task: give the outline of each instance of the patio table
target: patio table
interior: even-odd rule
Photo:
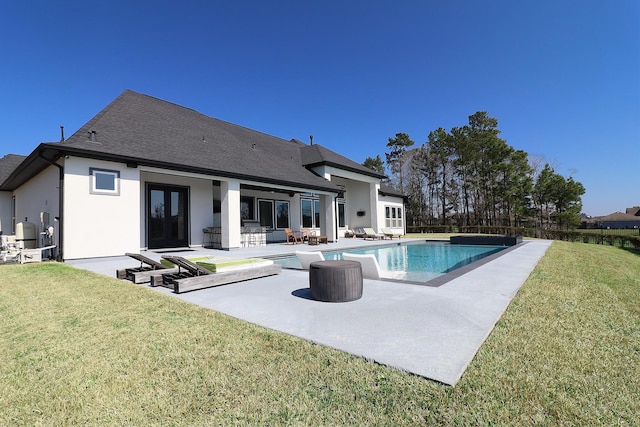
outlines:
[[[308,245],[317,245],[320,243],[328,244],[328,238],[329,237],[325,236],[310,235],[309,237],[308,235]]]

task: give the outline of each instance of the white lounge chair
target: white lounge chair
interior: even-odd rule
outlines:
[[[364,234],[363,238],[365,239],[369,238],[373,240],[378,239],[384,239],[386,235],[377,233],[372,229],[374,228],[365,228],[367,227],[363,228],[365,234]]]
[[[381,230],[385,237],[387,237],[391,239],[393,239],[394,236],[397,236],[399,239],[402,235],[402,234],[398,232],[394,232],[394,230],[390,228],[382,228]]]
[[[399,272],[383,270],[379,265],[376,258],[373,254],[357,254],[343,253],[342,256],[344,260],[359,261],[362,267],[363,277],[369,279],[395,279],[402,280],[405,276],[405,272]]]
[[[310,266],[310,263],[317,261],[324,261],[325,259],[321,251],[296,251],[296,255],[304,270],[309,270]]]

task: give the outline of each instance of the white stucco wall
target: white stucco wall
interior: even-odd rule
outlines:
[[[190,245],[195,246],[202,245],[204,236],[202,230],[203,228],[211,226],[213,222],[213,185],[211,180],[197,179],[191,179],[189,183],[190,191]]]
[[[65,160],[64,223],[64,259],[72,259],[111,256],[120,256],[127,252],[137,252],[140,247],[140,202],[141,198],[139,180],[140,171],[136,168],[129,168],[124,164],[78,158],[73,157]],[[120,171],[119,195],[90,194],[90,168]]]
[[[360,227],[369,227],[378,228],[380,225],[380,209],[377,198],[377,188],[379,188],[380,180],[371,176],[344,170],[329,166],[319,166],[313,170],[328,179],[335,184],[343,187],[345,191],[344,197],[345,201],[345,221],[349,228]],[[364,215],[358,217],[358,212],[364,212]]]
[[[345,198],[347,206],[347,219],[346,221],[350,228],[357,227],[370,227],[372,224],[370,204],[369,183],[354,181],[348,181],[345,187]],[[358,211],[365,211],[365,216],[358,216]]]
[[[146,208],[146,187],[147,183],[163,184],[181,186],[189,188],[189,246],[201,246],[203,243],[203,228],[214,226],[213,207],[213,199],[214,189],[212,179],[206,179],[145,171],[142,171],[140,177],[140,215],[139,220],[141,225],[140,230],[140,248],[143,249],[147,247],[146,238],[146,221],[147,217]]]
[[[346,222],[349,228],[360,227],[371,227],[375,229],[379,232],[381,228],[386,227],[385,216],[385,206],[399,207],[403,209],[403,202],[402,198],[390,196],[381,196],[378,191],[379,189],[379,182],[368,177],[351,174],[349,178],[337,176],[332,176],[331,181],[338,185],[343,186],[345,190],[345,210]],[[396,228],[404,234],[406,226]],[[366,215],[362,216],[357,215],[358,211],[364,211]]]
[[[14,191],[15,199],[16,219],[16,223],[23,221],[27,218],[27,221],[36,225],[36,232],[38,235],[38,247],[43,245],[40,234],[43,230],[40,223],[40,212],[45,212],[49,213],[50,223],[56,230],[54,237],[56,245],[58,245],[57,236],[58,223],[54,221],[54,217],[59,216],[59,169],[53,166],[50,166],[23,185]]]

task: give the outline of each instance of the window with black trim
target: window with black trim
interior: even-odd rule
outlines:
[[[274,204],[273,200],[258,200],[258,215],[261,226],[270,228],[274,228],[273,214],[274,208]]]
[[[302,227],[307,228],[313,228],[313,217],[314,219],[313,210],[313,201],[309,199],[301,199],[301,207]]]
[[[241,196],[240,203],[241,220],[255,220],[254,198],[246,196]]]
[[[345,227],[346,225],[345,205],[346,204],[342,202],[338,202],[338,226],[341,227]]]
[[[90,194],[115,195],[119,195],[120,189],[119,185],[120,183],[120,171],[93,168],[90,168]]]
[[[301,198],[301,209],[302,227],[307,228],[315,228],[320,227],[320,203],[319,199]]]
[[[276,229],[290,228],[289,221],[289,201],[275,201],[276,217]]]

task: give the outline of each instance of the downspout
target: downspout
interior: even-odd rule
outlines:
[[[334,203],[335,223],[335,241],[337,242],[339,238],[339,222],[338,201],[338,196],[337,194],[334,198]]]
[[[59,205],[58,228],[57,232],[58,236],[58,248],[56,260],[60,262],[64,261],[63,252],[63,211],[64,205],[63,201],[64,189],[64,168],[60,165],[53,161],[46,158],[40,151],[39,157],[59,169]]]

